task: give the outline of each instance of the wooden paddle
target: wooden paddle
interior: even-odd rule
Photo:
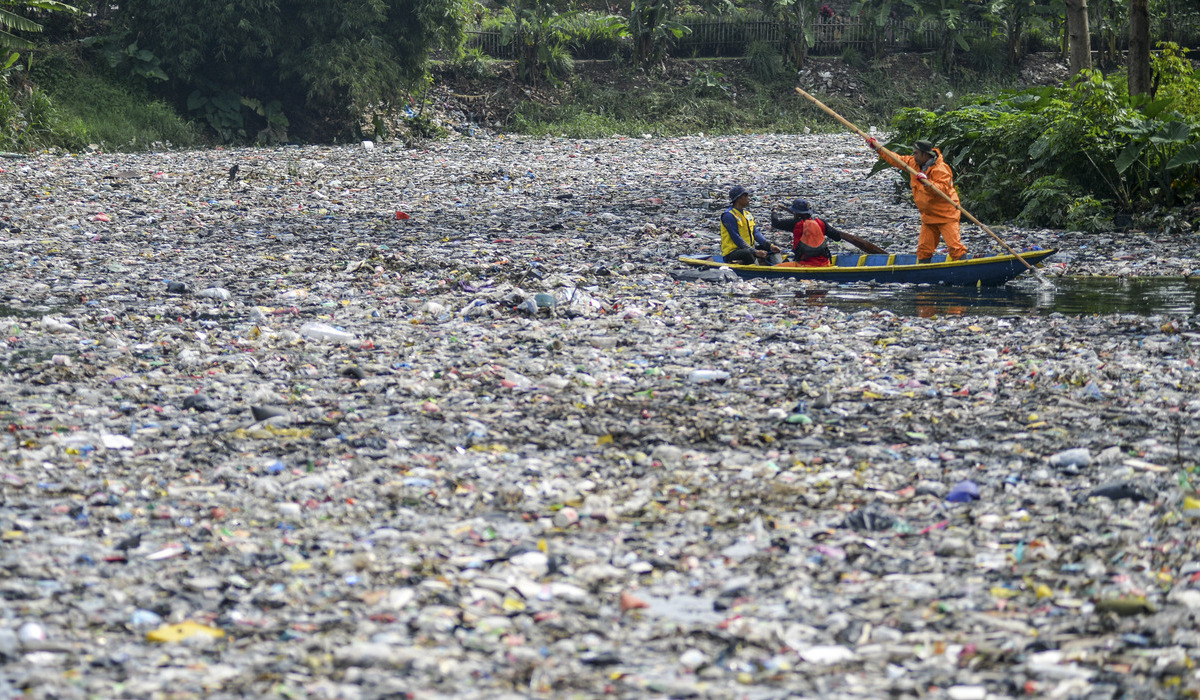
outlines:
[[[1042,274],[1039,270],[1030,265],[1024,258],[988,227],[927,179],[922,179],[925,185],[959,210],[961,214],[984,230],[1007,250],[1038,278],[1043,285],[1051,284]],[[816,98],[800,88],[796,86],[795,91],[863,138],[868,139],[872,138],[867,134]],[[902,163],[905,171],[914,177],[918,174],[916,170]],[[894,157],[898,158],[897,154],[879,146],[879,150],[889,153]]]
[[[839,230],[842,240],[855,246],[866,253],[873,254],[887,254],[886,250],[867,240],[849,233]]]

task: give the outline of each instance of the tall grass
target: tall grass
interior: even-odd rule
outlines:
[[[68,48],[57,48],[40,55],[30,71],[30,76],[49,102],[47,131],[41,145],[73,150],[92,144],[111,151],[135,151],[150,148],[195,146],[200,143],[198,131],[166,103],[152,98],[147,90],[120,80],[88,63]]]

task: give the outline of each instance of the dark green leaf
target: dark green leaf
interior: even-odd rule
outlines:
[[[1172,122],[1165,125],[1157,133],[1150,137],[1150,142],[1158,144],[1163,144],[1184,143],[1190,140],[1191,128],[1188,124],[1181,122]]]
[[[1129,144],[1116,159],[1114,165],[1118,173],[1124,173],[1137,159],[1147,144],[1143,141],[1138,141]]]
[[[1165,170],[1172,170],[1176,168],[1200,163],[1200,143],[1194,143],[1183,147],[1165,166]]]
[[[1164,99],[1151,102],[1141,109],[1142,114],[1148,119],[1152,119],[1158,115],[1173,104],[1173,99]]]

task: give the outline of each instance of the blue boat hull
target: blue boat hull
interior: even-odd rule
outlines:
[[[836,282],[866,282],[883,283],[938,284],[957,286],[999,286],[1027,271],[1026,265],[1016,256],[1008,254],[953,261],[947,260],[945,255],[935,255],[931,263],[917,264],[915,255],[835,255],[832,266],[811,268],[726,264],[719,255],[681,256],[680,262],[699,268],[716,268],[727,267],[743,278],[803,279]],[[1036,265],[1055,254],[1057,248],[1022,252],[1019,257],[1030,265]]]

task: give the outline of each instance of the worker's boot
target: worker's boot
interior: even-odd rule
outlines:
[[[928,258],[918,259],[917,263],[922,264],[928,264],[932,262],[932,257]]]

